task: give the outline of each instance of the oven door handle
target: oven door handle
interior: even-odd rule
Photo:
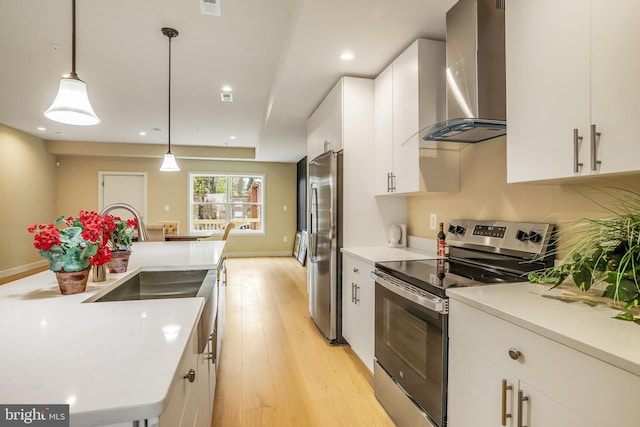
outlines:
[[[382,286],[386,289],[423,307],[435,312],[446,314],[448,313],[448,300],[435,296],[431,298],[416,294],[402,287],[387,280],[379,275],[375,271],[371,271],[370,276],[374,281]]]

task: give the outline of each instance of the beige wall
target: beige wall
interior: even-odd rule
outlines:
[[[572,221],[582,218],[606,217],[607,213],[588,198],[606,202],[612,199],[605,197],[602,190],[612,186],[630,188],[640,190],[640,176],[618,176],[597,180],[590,178],[562,184],[506,184],[506,140],[502,138],[472,145],[460,152],[460,192],[456,193],[410,196],[407,201],[408,217],[408,234],[428,238],[435,239],[437,231],[429,230],[429,213],[437,213],[439,222],[447,223],[456,218],[466,218],[482,220],[505,220],[556,223],[563,229]],[[562,237],[558,242],[561,249],[563,242]]]
[[[268,163],[237,161],[190,160],[178,159],[181,171],[168,173],[159,171],[161,159],[110,157],[59,156],[60,164],[57,181],[58,193],[57,210],[73,216],[81,209],[98,210],[98,171],[130,171],[147,173],[148,196],[147,205],[147,222],[155,222],[163,220],[180,220],[181,229],[186,229],[188,222],[188,172],[249,173],[264,173],[266,184],[265,188],[266,208],[266,234],[262,236],[245,236],[235,235],[229,241],[227,250],[232,255],[283,255],[291,253],[296,229],[296,163]],[[170,212],[164,212],[164,205],[170,205]],[[282,242],[286,235],[288,242]],[[286,204],[287,212],[282,210]]]
[[[45,152],[45,142],[38,138],[0,124],[0,198],[1,202],[0,241],[0,276],[18,273],[21,267],[32,266],[33,263],[41,263],[43,259],[39,256],[38,252],[32,245],[32,235],[25,231],[29,225],[35,223],[49,223],[57,216],[56,203],[56,174],[55,157]]]

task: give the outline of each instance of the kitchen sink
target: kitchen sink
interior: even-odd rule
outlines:
[[[218,291],[217,286],[217,270],[144,270],[131,277],[115,288],[102,295],[98,294],[85,302],[109,302],[143,300],[202,297],[205,301],[197,327],[198,331],[198,346],[200,354],[205,352],[210,338],[215,332],[215,324],[216,320]]]
[[[167,271],[142,271],[130,278],[120,285],[94,301],[92,302],[101,302],[158,299],[179,298],[185,298],[201,296],[206,298],[211,292],[211,286],[203,286],[209,270],[171,270]]]

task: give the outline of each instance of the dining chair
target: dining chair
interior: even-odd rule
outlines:
[[[174,235],[179,233],[179,229],[180,223],[179,221],[159,221],[158,223],[163,225],[164,227],[165,235]]]
[[[148,235],[148,241],[164,241],[166,240],[165,236],[165,232],[164,225],[159,223],[150,223],[145,225],[146,230]]]
[[[223,235],[220,238],[219,235],[214,234],[206,237],[201,238],[197,239],[201,241],[214,240],[227,240],[228,237],[231,230],[231,229],[235,228],[236,224],[231,222],[226,225]]]

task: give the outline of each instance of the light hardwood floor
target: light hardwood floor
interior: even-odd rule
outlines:
[[[228,427],[243,426],[293,426],[298,427],[351,426],[394,426],[392,422],[375,398],[370,382],[370,373],[348,346],[331,346],[321,337],[307,311],[306,270],[292,257],[272,258],[232,258],[227,260],[228,272],[228,284],[226,298],[226,316],[212,426]]]

